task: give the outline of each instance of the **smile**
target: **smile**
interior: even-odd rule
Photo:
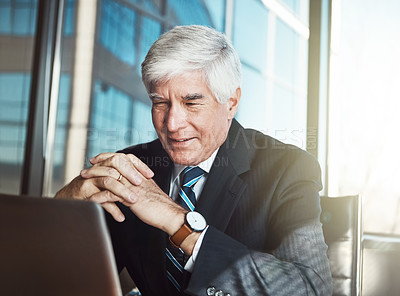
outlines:
[[[189,142],[195,138],[176,139],[170,138],[169,137],[169,142],[174,145],[185,144]]]
[[[176,142],[183,142],[188,141],[194,138],[177,139],[174,139],[170,138],[171,141]]]

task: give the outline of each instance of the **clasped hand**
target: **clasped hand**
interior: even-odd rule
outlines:
[[[124,215],[115,203],[120,202],[131,209],[139,219],[150,225],[161,229],[171,235],[176,231],[177,227],[183,223],[185,210],[174,202],[168,195],[164,193],[152,179],[154,174],[149,167],[132,154],[112,153],[102,153],[90,159],[92,167],[81,171],[80,175],[78,176],[56,194],[56,198],[67,198],[89,200],[98,203],[118,221],[121,222],[125,220]]]

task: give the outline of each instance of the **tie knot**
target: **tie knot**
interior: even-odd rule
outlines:
[[[204,174],[206,172],[197,166],[190,166],[192,167],[187,167],[183,172],[183,177],[182,186],[185,187],[193,187]]]

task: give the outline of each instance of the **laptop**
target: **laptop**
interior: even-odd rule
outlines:
[[[15,295],[66,296],[107,296],[118,296],[122,295],[110,238],[107,230],[103,211],[100,206],[92,202],[80,201],[58,200],[47,198],[13,196],[0,194],[0,294],[11,296]]]

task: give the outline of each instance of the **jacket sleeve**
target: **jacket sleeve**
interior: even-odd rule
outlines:
[[[327,248],[323,238],[322,227],[319,221],[320,209],[319,203],[320,177],[320,171],[318,163],[311,156],[301,157],[296,156],[282,172],[276,176],[277,180],[269,212],[265,214],[265,226],[272,230],[268,232],[271,236],[262,239],[266,241],[271,240],[276,241],[272,250],[267,249],[267,244],[260,250],[253,250],[247,247],[245,242],[239,242],[221,231],[211,226],[206,233],[199,252],[192,275],[185,293],[192,295],[207,295],[207,288],[210,292],[220,290],[226,295],[318,295],[332,295],[331,274],[328,259],[326,254]]]

